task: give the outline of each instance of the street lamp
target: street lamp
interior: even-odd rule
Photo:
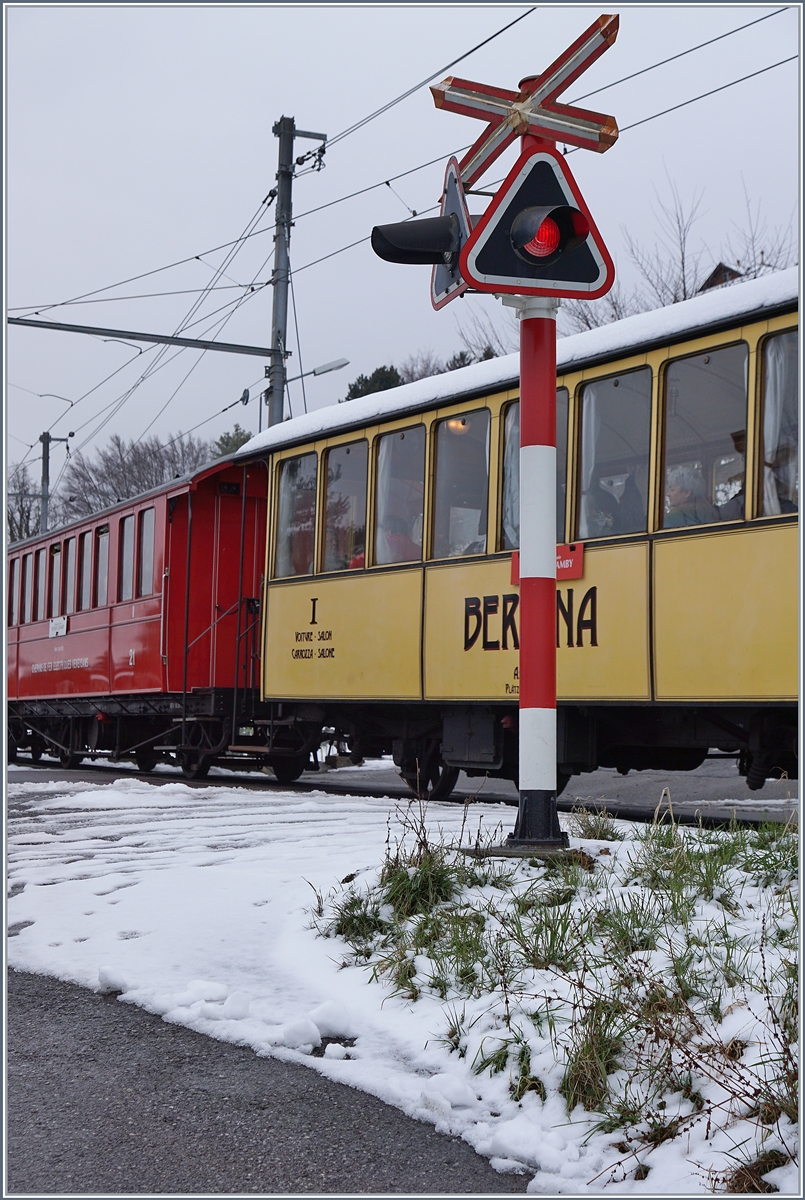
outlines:
[[[341,369],[348,365],[350,360],[342,358],[324,364],[286,380],[286,384],[297,381],[303,378],[311,375],[318,376]],[[259,427],[258,432],[262,431],[262,406],[261,404],[259,416]],[[265,376],[267,379],[270,375],[271,368],[267,365],[265,368]],[[268,398],[269,394],[267,390],[263,395],[264,402],[268,405]]]

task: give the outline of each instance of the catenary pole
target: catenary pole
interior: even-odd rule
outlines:
[[[296,130],[294,117],[283,117],[273,125],[273,133],[279,140],[274,250],[272,326],[271,351],[267,397],[269,427],[283,421],[286,378],[288,297],[290,277],[290,234],[292,223],[292,187],[294,171],[294,138],[301,137],[326,142],[326,135]]]
[[[40,533],[46,533],[48,529],[49,478],[49,456],[51,437],[50,433],[46,431],[40,435],[40,441],[42,445],[42,458],[40,500]]]
[[[295,127],[294,117],[283,117],[273,125],[273,133],[279,140],[276,211],[274,249],[272,329],[268,398],[268,425],[272,426],[281,422],[283,414],[286,371],[285,367],[289,276],[289,249],[292,212],[293,152]]]
[[[40,498],[40,534],[48,532],[49,523],[49,492],[50,476],[49,465],[50,447],[53,442],[68,442],[68,438],[75,436],[72,432],[66,437],[54,437],[46,430],[40,436],[39,440],[42,445],[42,460]]]

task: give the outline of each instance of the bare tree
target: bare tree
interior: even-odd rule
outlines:
[[[754,213],[744,182],[744,193],[746,209],[745,223],[741,226],[734,223],[734,239],[728,238],[721,256],[724,261],[733,263],[744,279],[753,279],[770,272],[786,269],[796,264],[797,258],[792,218],[786,228],[769,230],[765,218],[761,216],[760,201],[756,206]]]
[[[676,187],[669,182],[671,198],[667,204],[658,199],[660,234],[657,244],[649,251],[624,231],[628,254],[642,278],[642,285],[627,293],[617,283],[604,298],[592,302],[577,300],[565,301],[559,312],[566,332],[579,332],[598,327],[629,316],[688,299],[699,291],[706,280],[707,271],[701,267],[706,249],[692,247],[692,229],[697,220],[702,197],[695,197],[687,206],[682,200]],[[733,222],[735,233],[720,250],[720,264],[733,267],[736,277],[723,285],[793,266],[796,261],[796,245],[792,221],[787,228],[770,230],[761,214],[759,202],[754,211],[745,188],[746,218],[742,225]]]
[[[156,435],[137,442],[127,441],[118,435],[113,435],[106,447],[98,449],[91,459],[78,452],[72,456],[64,472],[59,491],[63,508],[62,521],[73,520],[89,515],[184,475],[211,460],[216,455],[210,444],[188,435],[176,435],[163,444]]]
[[[402,382],[406,384],[421,379],[444,373],[446,368],[442,360],[431,350],[420,350],[407,358],[398,369]]]
[[[600,327],[647,310],[651,307],[644,297],[636,290],[630,293],[625,292],[618,281],[604,297],[594,301],[574,300],[564,300],[559,310],[559,320],[563,328],[562,333],[577,333]]]
[[[477,356],[468,349],[463,349],[455,352],[445,360],[440,359],[436,354],[429,350],[417,352],[404,361],[399,369],[399,373],[404,383],[409,383],[419,379],[432,377],[471,365],[475,362],[497,356],[488,345]]]
[[[10,466],[7,479],[7,522],[8,538],[11,543],[38,534],[40,523],[40,493],[30,476],[28,466],[23,463],[17,463]]]
[[[694,252],[692,245],[692,229],[699,217],[702,195],[695,196],[688,206],[684,204],[675,185],[669,179],[670,201],[665,204],[657,194],[659,232],[657,245],[651,250],[645,250],[625,228],[623,233],[629,257],[638,269],[648,290],[647,299],[651,308],[662,307],[690,298],[696,294],[703,280],[700,264],[704,249]]]
[[[465,323],[457,321],[457,329],[460,339],[474,361],[481,361],[515,352],[519,346],[519,334],[515,319],[510,317],[506,327],[502,330],[497,327],[486,312],[471,311],[469,321]]]

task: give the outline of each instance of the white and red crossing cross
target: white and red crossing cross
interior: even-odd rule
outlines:
[[[488,126],[459,163],[463,187],[470,187],[517,137],[530,134],[555,142],[574,145],[602,153],[611,147],[618,138],[617,123],[613,117],[556,102],[556,97],[581,75],[616,39],[619,23],[618,15],[602,15],[541,74],[523,79],[517,92],[451,77],[430,88],[438,108],[488,120]]]

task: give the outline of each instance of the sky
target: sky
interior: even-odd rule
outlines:
[[[684,1115],[679,1132],[636,1156],[650,1171],[647,1183],[634,1179],[635,1158],[618,1150],[618,1131],[595,1131],[600,1115],[576,1107],[569,1119],[560,1091],[571,997],[563,972],[522,968],[508,988],[442,992],[427,981],[445,969],[423,951],[410,959],[420,996],[412,1003],[382,972],[373,978],[372,962],[356,961],[341,938],[318,936],[315,908],[320,895],[324,930],[342,879],[363,896],[375,885],[386,847],[420,830],[418,809],[387,798],[327,794],[326,787],[305,793],[220,786],[194,790],[174,778],[157,785],[136,777],[100,784],[77,781],[15,782],[23,766],[8,768],[8,965],[119,994],[119,999],[200,1033],[317,1070],[329,1078],[362,1090],[468,1143],[497,1168],[525,1172],[529,1194],[712,1195],[712,1172],[728,1172],[747,1160],[762,1130],[766,1149],[796,1149],[796,1129],[783,1119],[773,1131],[745,1118],[748,1099],[733,1120],[722,1085],[731,1068],[694,1071],[691,1084],[705,1101],[699,1118],[674,1086],[655,1092],[657,1126]],[[792,878],[776,860],[767,886],[724,866],[708,899],[698,896],[688,926],[698,948],[699,978],[731,954],[740,955],[742,979],[774,978],[787,952],[775,931],[796,929],[796,920],[782,910]],[[572,923],[613,906],[646,912],[654,901],[641,882],[636,826],[617,822],[623,841],[571,838],[571,847],[589,856],[572,896],[559,902]],[[732,981],[719,994],[719,1019],[699,1016],[698,1040],[724,1046],[744,1043],[738,1070],[746,1090],[773,1040],[762,988],[743,990]],[[507,805],[430,804],[422,817],[431,843],[464,844],[493,841],[511,831],[517,810]],[[528,888],[555,889],[542,866],[521,859],[511,885],[479,884],[464,889],[461,900],[483,914],[490,931],[509,928],[500,917]],[[511,1095],[512,1064],[496,1073],[474,1069],[512,1030],[529,1050],[530,1073],[544,1083],[544,1100],[531,1088],[519,1100]],[[661,978],[672,975],[667,941],[658,935],[656,949],[630,958]],[[770,1176],[783,1195],[799,1195],[797,1167],[788,1164]],[[557,998],[553,1012],[559,1049],[535,1009],[546,993]],[[460,1053],[452,1053],[450,1025],[461,1031]],[[587,965],[586,986],[595,988],[595,967]],[[338,776],[359,780],[360,772],[346,768]],[[323,1057],[310,1056],[327,1037]],[[685,839],[708,836],[688,829]]]
[[[451,4],[5,6],[6,223],[5,295],[9,315],[174,335],[197,304],[184,335],[262,346],[270,344],[272,296],[268,286],[273,258],[273,209],[260,206],[275,182],[278,144],[271,127],[283,114],[333,141],[319,173],[301,167],[294,183],[291,252],[295,306],[289,309],[289,377],[342,357],[347,368],[290,386],[292,414],[335,404],[357,376],[428,350],[442,359],[463,348],[462,333],[481,319],[516,339],[511,318],[491,295],[460,298],[437,313],[430,307],[429,268],[394,266],[375,258],[368,241],[372,226],[428,211],[438,202],[447,158],[480,135],[481,121],[436,109],[426,85],[340,141],[336,136],[426,79],[451,74],[514,90],[522,77],[541,71],[604,10],[596,5]],[[626,250],[626,234],[651,251],[657,243],[659,208],[675,187],[685,207],[700,203],[692,241],[704,264],[715,264],[746,219],[747,203],[769,232],[798,225],[801,8],[770,5],[612,5],[621,18],[617,42],[559,99],[570,103],[595,90],[585,103],[616,118],[622,135],[606,154],[575,151],[567,159],[627,289],[637,278]],[[27,458],[38,475],[39,434],[46,429],[88,455],[115,433],[131,439],[197,429],[197,437],[216,437],[236,422],[255,433],[265,364],[258,358],[172,349],[152,368],[160,349],[96,337],[6,326],[6,386],[8,459]],[[476,186],[493,189],[516,157],[513,147]],[[719,40],[624,82],[623,78],[720,36]],[[65,465],[65,443],[52,448],[52,482]],[[230,262],[222,246],[253,230]],[[715,89],[725,89],[652,120],[655,115]],[[385,185],[385,181],[433,160],[433,165]],[[298,139],[298,156],[320,143]],[[734,86],[724,85],[794,58]],[[491,38],[457,65],[447,64]],[[249,387],[248,407],[236,403]]]

